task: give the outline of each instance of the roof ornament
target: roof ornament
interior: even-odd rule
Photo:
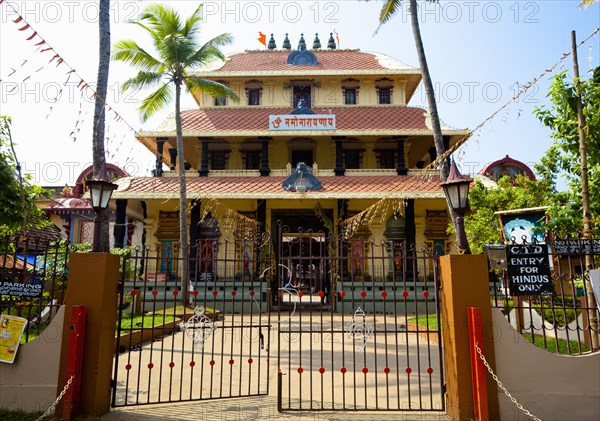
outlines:
[[[316,33],[315,36],[315,38],[313,42],[313,49],[320,49],[321,47],[321,43],[318,36],[318,33]]]
[[[330,36],[328,41],[327,48],[332,49],[336,49],[336,44],[333,35],[333,33],[330,33]]]
[[[294,191],[298,193],[304,193],[308,191],[316,191],[322,188],[321,182],[312,174],[312,170],[303,161],[297,164],[296,168],[288,178],[283,182],[282,187],[285,191]]]
[[[302,33],[298,46],[298,50],[293,52],[288,56],[287,60],[287,64],[290,65],[317,66],[318,62],[317,58],[314,53],[306,49],[306,43]],[[287,40],[287,33],[286,38]]]
[[[270,50],[273,50],[277,48],[276,43],[274,39],[273,34],[271,34],[271,36],[269,40],[267,48]]]
[[[306,43],[302,32],[299,42],[298,47],[298,51],[305,51],[306,49]]]
[[[327,41],[327,48],[329,48],[331,50],[335,50],[336,46],[335,44],[335,40],[333,38],[333,32],[330,32],[329,35],[329,41]]]
[[[288,33],[286,33],[285,36],[285,38],[283,42],[282,48],[284,49],[291,50],[291,45],[290,41],[288,37]]]

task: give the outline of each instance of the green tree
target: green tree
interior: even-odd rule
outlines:
[[[143,122],[159,111],[166,107],[173,99],[172,89],[175,88],[175,107],[177,166],[179,175],[180,197],[180,213],[179,244],[183,255],[187,254],[188,244],[186,217],[187,212],[185,166],[180,105],[182,85],[190,92],[210,94],[220,98],[226,96],[239,102],[238,97],[232,90],[217,82],[193,76],[191,72],[200,68],[216,60],[226,60],[219,48],[232,42],[232,36],[227,33],[218,36],[201,45],[196,38],[200,30],[202,3],[183,23],[176,11],[166,6],[156,4],[145,7],[137,21],[132,22],[146,31],[150,35],[157,55],[153,55],[132,40],[119,40],[113,47],[113,59],[127,63],[139,70],[138,74],[124,83],[123,90],[131,89],[158,88],[143,100],[139,108]],[[186,302],[188,288],[189,270],[188,265],[183,265],[182,290],[182,299]]]
[[[562,176],[566,179],[568,189],[550,197],[550,202],[552,222],[556,228],[571,233],[582,229],[581,176],[577,111],[577,99],[574,82],[569,79],[566,71],[558,74],[554,77],[548,95],[552,105],[537,107],[534,112],[541,123],[550,129],[553,142],[539,163],[535,167],[542,180],[554,187],[557,179]],[[583,106],[585,139],[587,148],[587,158],[591,219],[597,222],[600,217],[600,111],[600,67],[596,67],[591,78],[581,81],[580,87]]]
[[[498,211],[537,207],[547,205],[547,198],[555,194],[554,188],[544,180],[540,181],[533,181],[526,177],[518,175],[513,183],[508,175],[500,179],[496,187],[487,187],[478,179],[469,194],[469,206],[471,211],[465,218],[465,228],[471,249],[473,253],[482,253],[484,244],[499,244],[501,239],[499,219],[494,213]]]
[[[43,188],[31,184],[29,178],[21,175],[20,165],[16,157],[10,126],[12,118],[5,116],[0,116],[0,184],[2,188],[0,192],[0,235],[10,234],[22,229],[33,226],[41,226],[46,225],[40,217],[44,215],[41,210],[35,206],[35,200],[48,196],[48,192]]]

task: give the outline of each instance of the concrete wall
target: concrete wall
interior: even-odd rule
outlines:
[[[492,309],[492,319],[495,330],[494,335],[497,375],[499,379],[516,400],[537,417],[545,421],[563,421],[567,420],[592,421],[600,419],[600,353],[582,356],[562,356],[554,354],[526,342],[510,325],[499,309]],[[529,418],[515,406],[502,391],[498,388],[501,421],[525,420]]]
[[[15,362],[11,364],[0,364],[0,407],[7,409],[19,409],[30,412],[47,410],[56,398],[59,373],[59,362],[61,350],[61,341],[65,308],[62,306],[48,327],[34,341],[20,345]]]

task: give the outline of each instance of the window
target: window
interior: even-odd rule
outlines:
[[[312,106],[311,101],[311,85],[304,85],[302,86],[293,86],[293,107],[298,109],[298,105],[301,100],[304,100],[304,106],[309,108]]]
[[[256,170],[260,169],[260,163],[261,155],[260,151],[256,150],[258,151],[247,151],[245,154],[245,169],[248,170]]]
[[[259,89],[248,89],[247,93],[248,105],[260,105],[261,90]]]
[[[379,87],[378,90],[378,103],[381,104],[391,104],[391,88],[389,87]]]
[[[395,167],[395,153],[394,151],[390,149],[391,150],[383,150],[379,152],[379,167],[382,169],[394,169]]]
[[[313,163],[313,150],[293,150],[291,154],[292,156],[292,169],[295,169],[298,163],[304,162],[307,166],[312,167]]]
[[[225,151],[212,151],[211,154],[211,170],[225,170],[226,168],[226,155]]]
[[[357,103],[357,92],[356,88],[348,88],[344,89],[344,103],[347,105],[353,105]]]
[[[225,106],[227,102],[227,98],[225,96],[221,96],[219,97],[215,97],[214,100],[214,105],[217,106]]]
[[[345,168],[348,169],[359,169],[360,167],[360,151],[358,150],[347,150],[345,151],[344,152],[344,160]]]

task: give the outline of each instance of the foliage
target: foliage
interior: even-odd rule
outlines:
[[[123,314],[121,318],[121,330],[125,330],[147,328],[151,328],[156,326],[160,326],[166,323],[176,320],[175,316],[165,315],[157,315],[140,313],[138,314]]]
[[[512,209],[528,208],[542,206],[547,203],[547,198],[555,193],[552,185],[545,181],[533,181],[523,176],[517,176],[514,182],[507,175],[498,181],[497,187],[486,187],[481,181],[477,180],[474,187],[469,192],[469,206],[471,211],[465,218],[465,227],[472,253],[482,253],[484,244],[499,244],[501,239],[499,218],[494,212]]]
[[[523,332],[522,335],[524,339],[538,347],[545,349],[550,352],[565,355],[589,352],[590,350],[589,346],[584,343],[573,340],[568,341],[564,339],[558,339],[551,337],[544,338],[542,335],[536,335],[532,336],[531,334]]]
[[[548,95],[552,105],[536,107],[535,114],[542,124],[552,130],[551,136],[554,141],[535,168],[544,182],[555,188],[556,179],[561,175],[565,176],[569,189],[549,197],[549,212],[551,216],[551,227],[557,227],[566,232],[575,232],[582,229],[581,169],[580,164],[576,89],[573,81],[569,80],[565,70],[554,77]],[[600,112],[600,67],[596,67],[590,80],[581,80],[580,87],[584,118],[584,129],[586,145],[590,203],[592,220],[600,220]]]
[[[24,228],[24,222],[29,227],[33,226],[40,227],[46,226],[49,222],[41,218],[43,212],[35,206],[35,200],[48,196],[50,192],[40,187],[31,184],[31,178],[27,176],[22,177],[22,181],[19,180],[20,168],[15,158],[10,127],[12,118],[5,116],[0,116],[0,184],[2,188],[0,195],[0,236],[11,234]]]

